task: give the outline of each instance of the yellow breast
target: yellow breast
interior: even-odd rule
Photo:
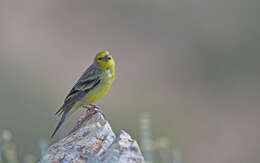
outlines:
[[[106,71],[105,74],[104,79],[93,89],[86,94],[84,98],[84,104],[86,105],[91,104],[95,102],[105,95],[109,90],[114,80],[114,76],[113,75],[115,74],[113,74],[108,71]]]

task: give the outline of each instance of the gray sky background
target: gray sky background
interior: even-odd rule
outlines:
[[[53,115],[63,101],[66,94],[84,70],[92,61],[96,53],[105,49],[111,51],[117,63],[117,75],[116,80],[108,95],[98,102],[104,111],[115,130],[124,129],[131,133],[135,138],[140,139],[138,118],[142,112],[150,112],[152,121],[152,130],[154,138],[165,136],[169,138],[172,146],[177,146],[183,153],[183,160],[187,163],[194,163],[205,162],[216,163],[259,162],[260,145],[258,139],[260,135],[259,125],[260,69],[259,41],[260,39],[259,2],[252,0],[245,1],[239,0],[167,0],[153,1],[143,0],[121,1],[117,0],[91,1],[77,0],[73,1],[31,0],[0,0],[0,73],[1,77],[0,90],[0,130],[7,128],[13,132],[15,141],[18,146],[20,156],[34,152],[40,137],[48,137],[59,119]],[[62,137],[78,117],[79,113],[66,122],[58,136]]]

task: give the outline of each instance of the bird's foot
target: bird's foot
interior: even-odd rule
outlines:
[[[96,105],[92,104],[87,104],[89,105],[82,105],[83,108],[90,109],[95,108],[99,109],[101,108]]]
[[[92,118],[92,116],[98,112],[102,114],[104,118],[105,116],[103,112],[100,108],[95,105],[92,105],[92,104],[88,106],[83,105],[85,106],[82,106],[82,107],[87,109],[86,111],[86,115],[80,117],[80,118],[74,128],[70,131],[68,135],[69,135],[77,130],[81,127],[84,122],[86,122]]]
[[[90,105],[85,105],[82,107],[87,109],[86,112],[87,110],[87,114],[92,114],[93,115],[97,113],[97,112],[101,113],[104,118],[105,118],[105,116],[103,112],[100,108],[100,107],[97,106],[93,104],[88,104]]]

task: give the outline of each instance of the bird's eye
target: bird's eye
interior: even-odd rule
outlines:
[[[110,60],[111,58],[108,54],[106,57],[107,60]]]
[[[99,58],[97,59],[101,61],[102,59],[103,58]]]

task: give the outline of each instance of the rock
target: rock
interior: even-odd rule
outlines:
[[[74,128],[70,134],[49,147],[47,153],[43,157],[40,162],[41,163],[51,162],[60,163],[86,163],[84,162],[93,163],[143,163],[144,159],[139,147],[136,141],[132,139],[130,135],[123,130],[119,132],[118,136],[115,135],[110,125],[101,113],[98,112],[91,117],[88,121],[86,121],[79,127]]]

